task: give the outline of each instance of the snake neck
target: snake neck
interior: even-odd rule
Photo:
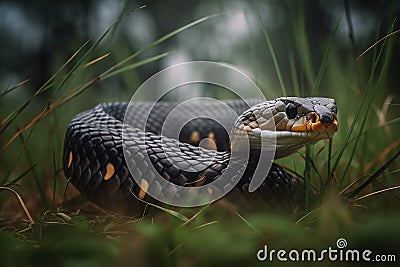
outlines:
[[[128,166],[133,166],[132,171],[141,170],[141,176],[148,177],[149,181],[157,181],[153,178],[158,174],[168,181],[181,186],[199,186],[207,184],[214,181],[219,178],[229,165],[231,154],[227,151],[217,151],[205,149],[201,147],[196,147],[186,143],[180,143],[173,139],[157,135],[147,132],[139,132],[133,128],[127,132],[131,137],[124,138],[124,142],[123,146],[125,150],[125,160]]]

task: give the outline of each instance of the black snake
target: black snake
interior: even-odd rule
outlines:
[[[204,115],[211,113],[217,116],[222,120],[226,119],[225,111],[211,103],[199,103],[175,113],[172,122],[178,117],[196,118],[188,121],[180,131],[178,137],[162,130],[163,124],[168,118],[168,114],[178,106],[174,102],[157,102],[146,119],[146,125],[136,125],[143,114],[142,110],[148,108],[153,103],[141,102],[130,104],[121,102],[99,104],[94,108],[76,115],[69,124],[65,139],[63,160],[65,177],[88,199],[107,209],[124,208],[133,209],[143,200],[154,201],[146,192],[151,188],[157,188],[156,193],[184,199],[185,196],[167,186],[162,186],[155,181],[143,178],[154,177],[154,169],[167,181],[185,187],[197,187],[217,181],[226,170],[229,163],[232,148],[238,144],[234,141],[245,137],[249,139],[250,153],[245,160],[244,171],[236,178],[235,187],[243,189],[250,183],[259,159],[261,144],[272,137],[276,140],[275,158],[290,155],[305,145],[323,139],[331,138],[338,128],[336,103],[332,98],[311,98],[283,97],[273,100],[249,100],[250,106],[242,100],[230,100],[222,102],[237,113],[236,121],[229,122],[232,127],[231,140],[228,132],[218,123]],[[268,194],[288,197],[302,184],[302,179],[285,171],[274,162],[261,188],[269,188]],[[149,168],[144,164],[140,164],[144,156],[148,156],[154,168]],[[129,141],[123,141],[123,128],[129,132]],[[127,158],[123,150],[125,145],[131,148]],[[125,117],[125,113],[128,107],[134,111]],[[127,163],[128,159],[134,167],[129,169]],[[269,130],[272,122],[274,131]],[[136,182],[134,177],[139,178],[140,183]]]

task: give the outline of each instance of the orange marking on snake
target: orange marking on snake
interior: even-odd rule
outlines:
[[[71,166],[73,158],[73,155],[71,151],[69,153],[69,158],[67,168],[69,168]]]
[[[197,131],[193,131],[191,134],[190,139],[190,141],[194,143],[198,143],[200,140],[200,136],[198,132]]]
[[[215,138],[215,136],[213,132],[210,132],[208,135],[208,140],[206,139],[207,140],[206,147],[207,148],[211,150],[217,150],[217,142]]]
[[[149,187],[149,186],[148,182],[144,179],[142,179],[140,185],[140,191],[138,195],[139,199],[143,199],[145,196]]]
[[[104,180],[108,180],[114,175],[115,171],[114,166],[110,163],[109,162],[106,166],[106,172],[104,178]]]
[[[203,175],[197,180],[196,180],[194,184],[196,187],[201,186],[205,183],[205,175]]]

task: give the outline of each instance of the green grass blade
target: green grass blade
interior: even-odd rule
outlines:
[[[361,126],[357,135],[358,138],[355,139],[355,144],[354,144],[352,152],[342,177],[341,180],[341,184],[349,169],[356,150],[358,143],[362,136],[364,131],[365,126],[368,116],[370,110],[377,91],[376,89],[372,91],[372,95],[368,104]],[[378,85],[384,75],[384,72],[387,71],[387,66],[389,61],[388,57],[390,57],[390,48],[387,49],[389,49],[385,54],[385,58],[383,61],[383,65],[379,76],[376,83]],[[374,77],[374,72],[370,75]],[[381,54],[383,50],[383,46],[381,52]],[[378,62],[375,63],[378,64]]]
[[[182,214],[176,211],[166,208],[163,207],[149,202],[147,204],[167,213],[185,222],[191,220]]]
[[[217,15],[212,15],[201,18],[178,29],[164,36],[125,59],[111,67],[107,70],[98,76],[91,80],[87,82],[69,95],[63,98],[59,99],[52,104],[49,103],[45,110],[40,114],[30,123],[26,125],[23,129],[24,132],[26,130],[36,123],[41,119],[56,109],[74,98],[83,92],[87,89],[95,84],[106,76],[140,55],[146,51],[163,42],[183,31],[200,23],[215,17],[223,14],[215,14]],[[15,139],[20,133],[16,133],[0,150],[5,150]],[[5,130],[4,127],[0,129],[0,133]]]
[[[58,87],[56,89],[54,93],[56,95],[59,91],[66,83],[75,72],[85,61],[89,56],[91,53],[107,35],[111,30],[112,29],[117,26],[116,22],[110,26],[95,42],[84,54],[72,68],[62,80]],[[121,20],[117,20],[118,22]]]
[[[0,130],[0,134],[4,132],[11,124],[14,119],[30,104],[31,100],[30,100],[26,102],[19,107],[8,114],[5,119],[3,119]]]
[[[294,40],[294,47],[297,48],[297,54],[299,57],[299,61],[304,69],[305,75],[309,86],[313,85],[315,80],[315,73],[313,65],[312,53],[310,48],[308,35],[306,27],[306,18],[304,8],[300,1],[294,1],[290,6],[290,17],[292,20],[292,25]]]
[[[8,115],[2,122],[7,124],[1,127],[0,132],[1,134],[11,123],[31,102],[36,96],[42,93],[53,86],[51,84],[55,79],[61,72],[83,49],[89,42],[88,40],[49,78],[29,99],[18,108]],[[55,91],[54,95],[60,90],[76,70],[86,60],[89,55],[98,45],[113,28],[117,26],[123,17],[144,7],[139,7],[139,8],[129,12],[115,21],[96,41],[85,53],[67,74],[63,79],[60,84]]]
[[[258,18],[261,25],[266,42],[274,65],[275,71],[277,75],[279,82],[281,88],[282,96],[287,96],[286,88],[285,87],[281,73],[278,61],[272,44],[267,31],[261,15],[258,8],[256,6],[255,8],[257,12]]]
[[[115,22],[106,29],[106,30],[85,53],[78,61],[68,73],[64,78],[58,87],[55,91],[56,94],[65,84],[73,74],[83,63],[104,38],[108,35],[108,33],[117,27],[124,17],[139,10],[144,8],[146,6],[142,6],[138,8],[137,8],[126,13],[114,21]]]
[[[368,128],[368,129],[363,131],[361,134],[362,135],[366,135],[370,133],[371,133],[371,131],[387,126],[394,124],[400,123],[400,117],[398,118],[392,119],[388,121],[387,121],[383,124]],[[349,144],[356,141],[357,137],[354,137],[350,139]]]
[[[111,77],[137,68],[144,65],[161,59],[165,57],[170,54],[167,52],[142,60],[122,67],[121,68],[110,73],[103,77],[102,78],[101,80],[104,80]]]
[[[257,228],[241,215],[236,211],[234,213],[250,228],[256,233],[260,235],[260,236],[264,236],[263,235],[258,229],[257,231]]]
[[[56,157],[56,150],[54,146],[53,155],[53,187],[52,204],[54,205],[56,193],[57,185],[57,174]]]
[[[23,147],[20,150],[17,156],[16,157],[16,162],[19,162],[21,159],[22,155],[26,154],[27,140],[26,142],[22,135],[21,134],[21,142]],[[9,180],[11,176],[14,171],[18,166],[19,165],[15,164],[11,166],[11,167],[3,178],[0,184],[3,185]],[[32,162],[30,162],[30,165],[32,165]]]
[[[376,61],[371,72],[370,78],[364,91],[363,92],[357,111],[355,116],[353,120],[346,138],[345,142],[338,155],[332,167],[331,173],[333,173],[336,169],[344,153],[344,152],[348,146],[349,142],[350,139],[356,124],[363,108],[364,102],[368,93],[368,88],[369,88],[368,84],[372,81],[373,74],[375,71],[377,61]],[[360,138],[360,135],[358,135],[356,140]],[[331,176],[330,174],[329,177]]]
[[[171,209],[169,209],[153,203],[144,201],[144,200],[137,197],[131,189],[130,194],[139,201],[145,204],[153,207],[160,210],[177,218],[185,223],[190,221],[190,219],[178,212]]]
[[[373,99],[373,97],[371,97],[366,111],[365,110],[365,114],[356,139],[355,138],[355,143],[351,152],[351,154],[344,171],[339,184],[342,185],[344,179],[350,167],[357,148],[358,146],[358,144],[361,139],[362,133],[366,123],[371,106]]]
[[[36,164],[36,163],[33,162],[33,159],[27,145],[32,135],[34,129],[34,125],[33,128],[30,130],[26,139],[24,137],[22,134],[19,136],[23,145],[23,149],[25,153],[27,159],[31,167],[32,166]],[[33,167],[32,172],[36,186],[39,192],[41,198],[44,204],[47,205],[47,199],[46,197],[40,181],[39,176],[35,168],[34,169]]]
[[[341,22],[342,18],[343,17],[340,17],[330,38],[327,49],[324,56],[319,70],[311,93],[311,96],[315,96],[315,94],[320,85],[322,78],[323,75],[327,64],[327,60],[329,56],[336,33]]]
[[[21,105],[16,109],[11,112],[3,121],[0,129],[0,133],[4,132],[12,122],[12,121],[16,119],[21,112],[32,102],[34,98],[53,86],[51,84],[54,80],[61,72],[79,53],[87,44],[89,42],[87,41],[66,61],[47,81],[31,96]]]
[[[11,168],[10,168],[6,174],[4,176],[0,184],[1,185],[3,185],[10,179],[11,175],[13,172],[15,168],[15,166]]]
[[[111,73],[122,67],[124,65],[136,58],[145,52],[158,45],[164,42],[173,37],[181,32],[190,28],[196,25],[206,21],[212,18],[223,15],[224,14],[213,14],[215,15],[211,15],[203,17],[188,24],[182,27],[181,27],[174,31],[163,36],[147,46],[141,49],[135,53],[128,57],[123,60],[106,71],[104,72],[98,77],[100,80],[107,76]]]
[[[30,81],[30,79],[26,79],[13,86],[10,88],[2,90],[4,91],[0,94],[0,98],[12,92],[16,89],[22,86]]]
[[[326,189],[331,182],[332,184],[333,178],[333,176],[331,176],[332,172],[331,171],[332,150],[333,139],[331,137],[329,140],[328,146],[327,165],[327,180],[325,181],[324,182],[321,178],[320,193],[320,199],[321,201],[323,196],[324,196]]]
[[[76,58],[78,54],[82,51],[84,47],[86,47],[90,40],[88,40],[76,51],[75,51],[73,55],[56,71],[49,80],[47,80],[45,84],[38,90],[38,94],[39,93],[43,92],[52,87],[51,84],[51,83],[61,72],[72,60]],[[59,89],[63,84],[63,82],[67,79],[64,79],[64,80],[55,92],[56,93],[57,93]],[[73,69],[74,69],[76,65],[72,68]],[[78,64],[80,60],[79,60],[77,64]],[[71,73],[71,72],[72,71],[68,72]]]
[[[35,163],[31,166],[25,171],[17,177],[12,180],[8,183],[7,183],[3,186],[9,186],[14,185],[20,180],[24,177],[30,172],[37,166],[37,163]]]
[[[290,67],[291,75],[293,86],[295,96],[301,97],[302,95],[300,91],[300,87],[299,83],[296,69],[294,56],[292,52],[291,52],[289,56],[289,63]]]
[[[200,214],[204,213],[204,211],[208,209],[210,205],[211,204],[208,204],[203,207],[197,212],[192,216],[185,222],[181,225],[182,227],[185,226],[195,220]]]
[[[305,148],[306,148],[305,156],[305,160],[304,179],[304,186],[305,192],[304,190],[305,198],[305,208],[306,212],[309,208],[309,204],[311,191],[311,148],[309,144],[307,144]]]
[[[400,156],[400,151],[399,151],[394,155],[380,168],[366,181],[353,191],[354,192],[349,193],[348,198],[350,199],[356,196],[357,195],[364,189],[378,178],[383,172],[386,169]]]
[[[355,119],[352,124],[351,131],[352,131],[356,122],[357,121],[362,109],[362,105],[366,97],[369,92],[373,82],[377,68],[385,46],[387,40],[385,39],[381,48],[378,53],[371,70],[369,79],[365,88],[360,106]],[[341,186],[346,174],[349,169],[350,165],[355,154],[356,149],[361,138],[362,134],[372,103],[374,99],[374,96],[377,90],[372,90],[372,96],[370,96],[370,100],[367,107],[366,111],[364,112],[364,116],[360,128],[356,137],[355,143],[351,152],[350,158],[340,181],[340,186]],[[346,147],[342,148],[344,149],[346,148],[350,139],[351,133],[350,132],[346,140]],[[338,161],[343,154],[342,152],[337,159],[334,166],[336,168]],[[392,31],[392,28],[389,30]]]
[[[344,0],[345,15],[348,27],[348,36],[350,40],[352,47],[353,53],[353,55],[356,59],[357,55],[357,47],[355,41],[354,30],[352,21],[351,10],[349,0]]]
[[[329,137],[328,149],[327,166],[327,176],[328,182],[333,178],[329,176],[331,175],[331,167],[332,151],[332,144],[333,144],[332,140],[334,139],[330,138]]]
[[[358,109],[351,125],[344,144],[342,148],[341,148],[335,161],[333,165],[330,173],[329,176],[329,178],[336,169],[345,151],[348,146],[350,138],[360,115],[365,99],[367,92],[367,90],[364,90]]]
[[[111,73],[112,73],[139,56],[150,49],[173,37],[174,36],[183,31],[198,24],[215,17],[223,14],[216,14],[201,18],[178,29],[158,39],[154,42],[121,61],[108,69],[97,77],[88,82],[75,91],[70,95],[61,100],[57,103],[57,107],[60,106],[74,98],[83,92],[88,88],[93,85],[97,82],[103,79]]]
[[[173,37],[181,32],[186,30],[196,25],[206,21],[213,18],[223,15],[225,15],[225,13],[220,13],[222,14],[215,14],[203,17],[188,24],[162,37],[151,44],[138,51],[138,52],[142,53],[164,42]]]

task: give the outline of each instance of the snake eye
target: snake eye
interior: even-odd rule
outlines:
[[[288,103],[285,110],[287,115],[289,119],[294,119],[296,117],[297,113],[297,107],[292,103]]]
[[[335,104],[331,103],[327,105],[328,110],[329,109],[336,114],[337,112],[337,108]]]

